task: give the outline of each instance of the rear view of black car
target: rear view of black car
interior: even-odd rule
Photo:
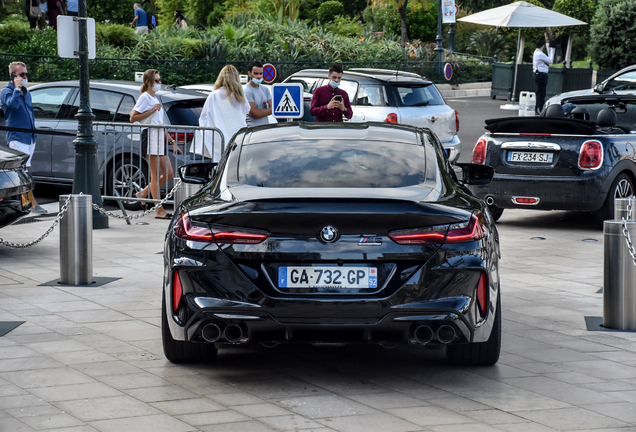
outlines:
[[[0,147],[0,228],[8,225],[27,215],[31,209],[32,203],[32,191],[34,187],[34,183],[32,178],[25,166],[28,159],[28,155],[12,149]]]
[[[259,343],[270,346],[279,343],[376,343],[391,347],[400,344],[444,344],[451,364],[492,365],[499,359],[501,328],[498,267],[499,251],[497,230],[484,205],[458,184],[437,138],[426,129],[377,123],[328,125],[324,124],[288,123],[241,130],[230,144],[217,168],[204,164],[185,165],[180,172],[184,181],[206,183],[202,190],[181,204],[167,234],[164,257],[165,266],[162,317],[163,346],[166,357],[172,362],[201,361],[211,358],[223,344]],[[482,178],[489,167],[466,168],[468,182]]]

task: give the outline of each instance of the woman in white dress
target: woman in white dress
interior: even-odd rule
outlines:
[[[218,128],[222,133],[226,145],[239,129],[246,126],[246,119],[250,106],[245,97],[237,69],[231,65],[227,65],[221,71],[215,83],[215,90],[210,93],[205,103],[199,118],[199,126]],[[220,141],[216,132],[217,141],[213,141],[213,131],[205,131],[203,141],[205,145],[205,155],[212,158],[214,162],[219,162],[221,155],[221,146],[216,144]]]
[[[166,156],[166,138],[170,141],[176,154],[182,152],[177,148],[175,140],[165,133],[165,128],[142,128],[142,144],[145,140],[147,144],[147,156],[150,166],[150,184],[136,194],[137,197],[144,198],[148,197],[149,191],[153,199],[161,199],[160,187],[173,178],[173,169],[169,160]],[[164,125],[164,111],[155,94],[161,87],[161,78],[159,72],[153,68],[144,72],[143,83],[140,89],[141,94],[130,115],[130,121],[151,125]],[[172,215],[159,206],[156,211],[156,219],[171,219]]]

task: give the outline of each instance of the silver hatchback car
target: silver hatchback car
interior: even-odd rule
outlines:
[[[395,123],[428,128],[437,135],[443,146],[450,162],[454,162],[460,157],[461,143],[457,133],[459,129],[459,123],[457,111],[448,106],[434,83],[415,73],[380,69],[348,69],[343,75],[340,88],[347,92],[352,105],[353,115],[351,122],[365,122],[374,121]],[[317,88],[328,83],[328,71],[321,69],[306,69],[293,74],[283,81],[287,83],[302,83],[305,92],[312,93]]]

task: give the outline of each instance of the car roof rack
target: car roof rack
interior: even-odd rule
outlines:
[[[381,74],[392,75],[402,77],[407,77],[425,79],[423,76],[416,73],[404,71],[386,69],[364,68],[351,68],[346,71],[350,71],[369,74],[372,75],[377,74]]]

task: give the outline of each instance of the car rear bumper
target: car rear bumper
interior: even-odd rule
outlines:
[[[458,136],[456,135],[449,141],[443,142],[441,143],[444,149],[450,163],[455,163],[458,159],[461,153],[461,142]]]

